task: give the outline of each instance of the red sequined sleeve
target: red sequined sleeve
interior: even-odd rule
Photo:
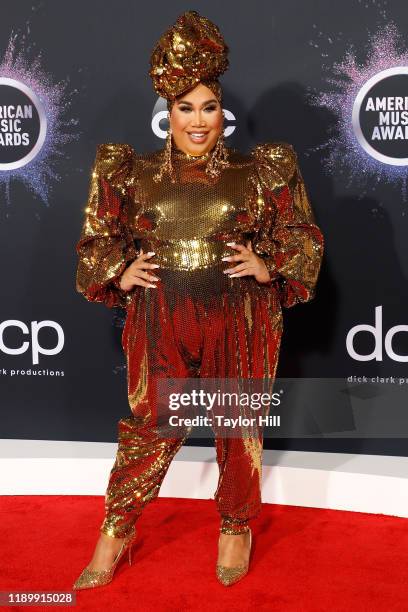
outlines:
[[[278,289],[281,304],[288,308],[300,303],[313,299],[324,250],[324,240],[321,229],[317,226],[298,163],[296,152],[289,143],[266,143],[256,145],[252,151],[256,173],[256,203],[257,229],[253,244],[255,252],[263,258],[270,274],[272,284]]]
[[[98,146],[96,157],[91,174],[89,191],[81,234],[76,249],[79,258],[76,277],[76,288],[88,301],[104,303],[109,308],[120,306],[126,308],[131,298],[132,292],[124,292],[119,287],[118,280],[130,261],[138,256],[127,223],[127,210],[126,203],[127,197],[126,180],[131,169],[134,153],[132,147],[126,144],[103,144]]]

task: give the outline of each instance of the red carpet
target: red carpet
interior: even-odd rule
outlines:
[[[122,558],[111,584],[97,589],[77,592],[77,605],[69,609],[92,611],[164,611],[205,610],[228,611],[255,610],[333,612],[408,611],[408,519],[367,514],[284,506],[264,505],[262,513],[253,523],[254,544],[249,574],[239,583],[226,588],[216,581],[215,571],[218,518],[213,500],[158,499],[147,506],[139,522],[139,541],[134,547],[132,567]],[[70,590],[74,580],[90,559],[103,515],[103,498],[92,496],[18,496],[0,498],[1,556],[0,590],[36,590],[49,591]],[[19,606],[9,610],[28,610]],[[50,607],[29,608],[46,610]]]

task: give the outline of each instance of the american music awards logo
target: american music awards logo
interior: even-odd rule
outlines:
[[[47,121],[44,106],[34,91],[24,84],[14,79],[0,76],[0,170],[12,170],[20,168],[31,162],[40,152],[45,140],[47,131]]]
[[[356,97],[353,107],[352,116],[352,123],[355,135],[362,148],[375,159],[383,163],[400,166],[408,166],[408,67],[393,67],[380,72],[369,79],[360,90]]]
[[[374,34],[369,36],[366,60],[362,64],[353,48],[345,51],[343,60],[324,65],[325,79],[328,84],[328,91],[318,92],[309,88],[308,99],[311,105],[327,108],[335,119],[326,142],[312,149],[326,152],[324,168],[332,175],[337,175],[341,170],[345,170],[353,186],[358,187],[361,196],[381,183],[399,185],[403,201],[408,201],[408,53],[405,41],[394,23],[388,22]],[[329,55],[322,52],[322,56]]]
[[[0,62],[0,187],[4,188],[7,203],[11,200],[11,189],[13,181],[21,181],[47,205],[54,180],[60,180],[58,164],[64,157],[65,145],[80,136],[76,129],[78,120],[66,117],[74,92],[67,92],[67,82],[54,83],[52,77],[44,72],[41,66],[41,57],[29,58],[24,49],[16,49],[17,34],[13,34],[10,39],[3,58]]]

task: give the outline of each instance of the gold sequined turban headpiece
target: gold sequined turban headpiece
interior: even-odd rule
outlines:
[[[229,65],[228,56],[229,49],[216,25],[206,18],[201,16],[195,11],[187,11],[180,16],[172,27],[167,30],[160,38],[153,51],[150,60],[151,67],[149,74],[153,81],[153,85],[157,94],[168,100],[169,107],[176,97],[194,87],[200,81],[205,83],[213,92],[220,101],[221,99],[221,88],[216,78],[226,71]]]

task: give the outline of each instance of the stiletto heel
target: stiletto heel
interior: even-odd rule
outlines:
[[[229,586],[236,583],[248,573],[249,565],[250,558],[252,549],[252,532],[249,527],[249,553],[248,562],[242,565],[233,567],[228,567],[217,564],[216,569],[216,574],[219,581],[225,586]]]
[[[113,563],[109,569],[105,570],[90,570],[87,565],[73,585],[73,590],[76,590],[90,588],[101,586],[108,584],[112,581],[115,570],[120,560],[126,551],[128,550],[129,565],[131,565],[131,551],[134,539],[136,535],[136,530],[134,525],[130,531],[125,537],[121,547],[115,558]]]

